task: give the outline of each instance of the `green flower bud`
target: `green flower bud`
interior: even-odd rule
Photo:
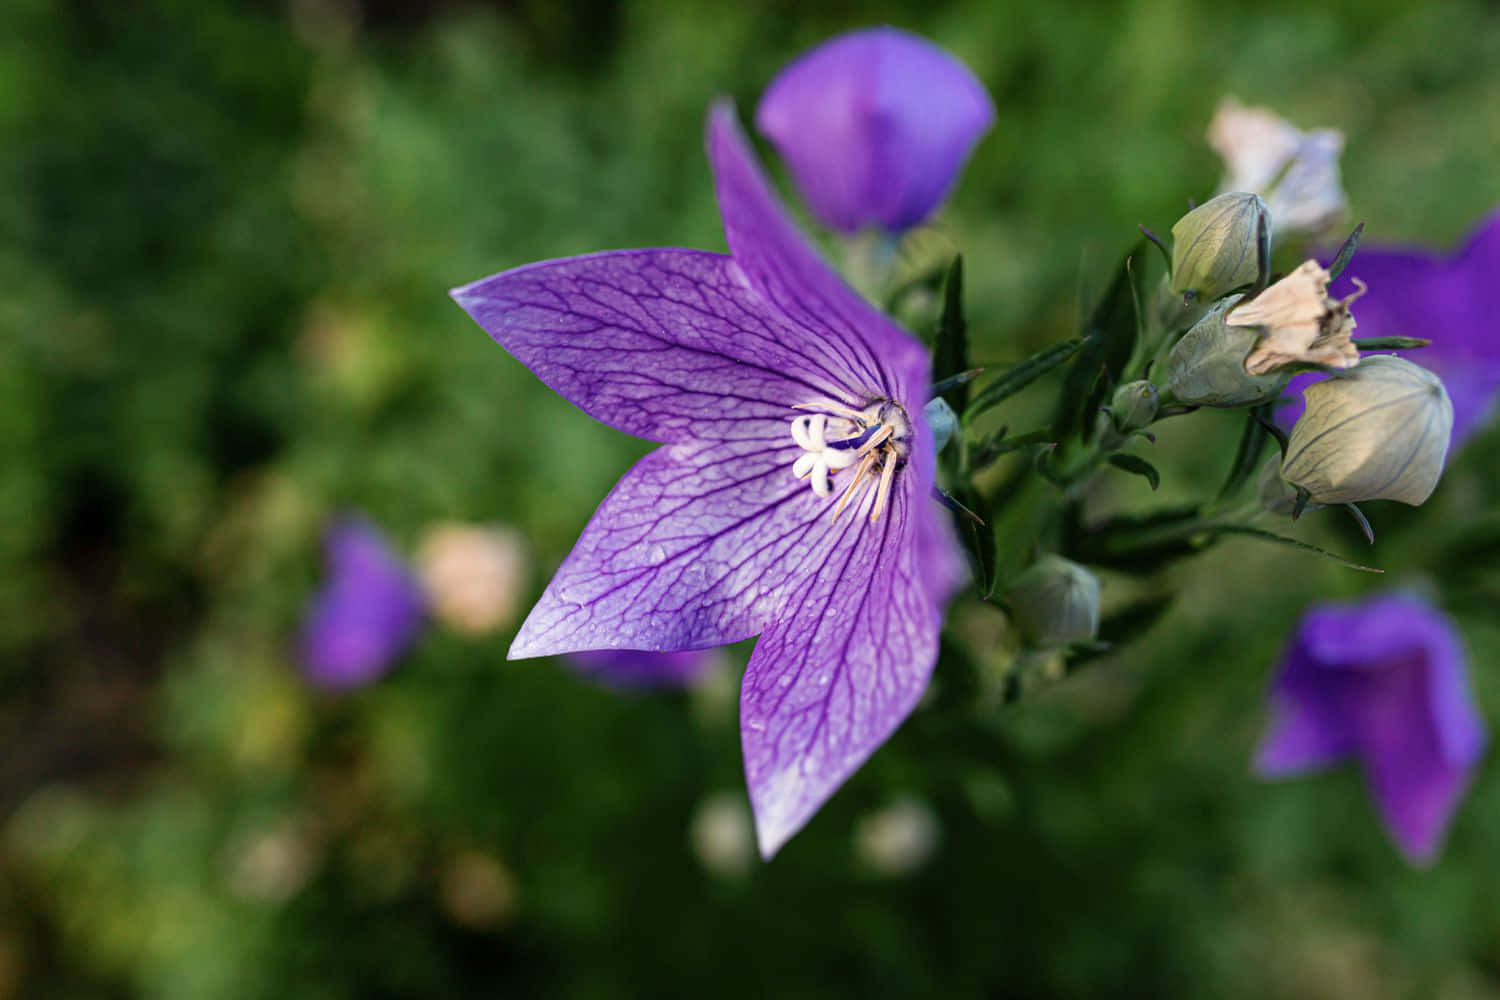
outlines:
[[[1111,415],[1116,428],[1123,433],[1149,426],[1155,419],[1159,404],[1159,394],[1157,388],[1148,380],[1138,380],[1121,385],[1114,394],[1110,406]]]
[[[1207,301],[1215,300],[1258,280],[1262,250],[1269,257],[1269,215],[1266,205],[1258,195],[1242,192],[1231,192],[1217,196],[1183,216],[1172,227],[1173,245],[1170,287],[1173,292]]]
[[[1220,303],[1200,320],[1173,346],[1166,361],[1163,391],[1167,398],[1179,404],[1225,408],[1255,405],[1280,394],[1291,377],[1289,373],[1277,372],[1253,376],[1245,368],[1246,358],[1256,346],[1259,336],[1256,329],[1229,325],[1225,317],[1241,299],[1238,295]]]
[[[1032,646],[1050,648],[1088,641],[1096,636],[1099,628],[1100,586],[1098,579],[1084,567],[1056,555],[1045,555],[1016,580],[1007,595],[1014,620],[1021,633]]]
[[[1281,471],[1285,480],[1308,491],[1313,501],[1326,504],[1392,499],[1419,506],[1431,495],[1441,474],[1448,447],[1453,418],[1452,402],[1436,374],[1393,355],[1368,356],[1345,374],[1311,385],[1304,392],[1306,410],[1293,428]]]

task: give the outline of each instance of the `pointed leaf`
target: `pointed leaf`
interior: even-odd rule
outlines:
[[[1347,266],[1358,247],[1364,230],[1364,223],[1360,222],[1338,251],[1328,269],[1331,280],[1338,278]]]
[[[1147,461],[1137,456],[1124,453],[1117,453],[1110,456],[1108,460],[1110,464],[1122,470],[1145,478],[1153,491],[1158,489],[1160,482],[1159,472]]]
[[[984,387],[973,400],[964,416],[965,423],[1025,388],[1072,357],[1084,344],[1083,339],[1075,339],[1047,348],[1014,366]]]
[[[1355,346],[1362,351],[1381,350],[1405,350],[1422,348],[1431,345],[1430,339],[1402,336],[1359,338],[1354,341]]]
[[[942,381],[969,369],[967,336],[962,297],[963,277],[962,256],[956,256],[949,267],[944,280],[943,293],[943,306],[934,347],[934,381]],[[959,383],[940,394],[956,413],[964,413],[970,391],[966,383]]]
[[[1244,536],[1300,549],[1323,557],[1348,568],[1370,573],[1383,574],[1385,570],[1353,562],[1314,544],[1246,525],[1234,525],[1225,524],[1212,526],[1211,530],[1214,534]]]
[[[1133,352],[1137,334],[1135,275],[1130,261],[1143,248],[1138,243],[1123,259],[1110,284],[1086,323],[1083,332],[1083,345],[1072,362],[1064,383],[1055,426],[1056,440],[1064,442],[1073,435],[1087,432],[1093,425],[1093,416],[1104,403],[1111,384],[1118,381]]]
[[[1271,438],[1264,423],[1268,422],[1269,408],[1263,405],[1252,410],[1247,416],[1234,460],[1217,496],[1217,500],[1226,500],[1238,494],[1254,475],[1259,465],[1266,442]]]

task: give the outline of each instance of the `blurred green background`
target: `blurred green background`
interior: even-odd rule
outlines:
[[[1500,717],[1500,575],[1469,557],[1461,534],[1500,498],[1495,433],[1468,447],[1423,511],[1372,505],[1385,581],[1283,551],[1230,542],[1166,577],[1181,599],[1149,636],[1030,702],[975,706],[939,667],[936,695],[771,865],[745,859],[733,667],[693,693],[620,696],[548,662],[505,662],[506,630],[478,640],[434,629],[385,681],[344,697],[309,689],[292,655],[299,614],[321,575],[320,531],[332,513],[364,509],[408,552],[437,520],[510,523],[530,539],[533,595],[615,479],[645,447],[590,421],[542,387],[447,300],[447,288],[528,260],[628,245],[723,246],[700,139],[707,102],[727,92],[747,116],[764,84],[795,54],[842,29],[886,21],[926,34],[960,55],[988,85],[1000,110],[938,232],[965,252],[976,359],[1010,361],[1071,332],[1080,304],[1145,222],[1160,231],[1219,178],[1202,133],[1224,93],[1347,133],[1345,184],[1370,241],[1450,244],[1500,199],[1500,7],[1493,3],[996,2],[691,4],[333,0],[9,0],[0,7],[0,971],[0,997],[307,997],[499,995],[1470,997],[1500,995],[1500,772],[1487,760],[1438,866],[1414,873],[1386,843],[1353,770],[1268,786],[1247,773],[1271,668],[1286,634],[1309,601],[1392,584],[1422,587],[1461,618],[1486,714]],[[1238,424],[1208,418],[1163,432],[1164,490],[1200,496],[1221,476]],[[1297,532],[1349,553],[1363,543],[1330,516]],[[1120,475],[1100,503],[1148,504],[1146,486]],[[903,829],[932,852],[890,857]]]

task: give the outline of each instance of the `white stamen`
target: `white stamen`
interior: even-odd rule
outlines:
[[[791,419],[791,436],[803,453],[796,458],[791,470],[796,479],[806,480],[817,498],[830,499],[835,489],[834,478],[846,468],[857,465],[852,476],[842,483],[841,494],[832,514],[835,518],[862,497],[872,497],[870,520],[877,520],[888,505],[896,474],[905,463],[911,438],[909,419],[900,405],[888,399],[874,399],[862,412],[834,403],[798,404],[795,409],[814,412]]]

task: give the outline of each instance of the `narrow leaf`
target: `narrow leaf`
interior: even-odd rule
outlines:
[[[1338,251],[1328,269],[1330,276],[1330,280],[1337,278],[1347,266],[1358,247],[1364,230],[1364,223],[1360,222]]]
[[[943,290],[943,305],[934,348],[934,378],[940,383],[969,369],[967,331],[963,308],[963,277],[962,256],[955,256],[945,276]],[[965,380],[940,393],[956,413],[962,414],[968,401],[969,389]]]
[[[1318,555],[1351,569],[1369,573],[1382,574],[1385,570],[1354,562],[1313,544],[1247,525],[1214,525],[1209,529],[1213,534],[1243,536],[1292,547]]]
[[[1153,491],[1158,489],[1160,482],[1160,476],[1155,467],[1145,460],[1137,456],[1125,453],[1111,454],[1108,460],[1110,464],[1126,472],[1145,478]]]
[[[1082,338],[1083,344],[1069,368],[1060,397],[1055,429],[1056,439],[1063,442],[1092,428],[1095,414],[1104,403],[1113,383],[1118,381],[1134,350],[1137,337],[1137,319],[1134,307],[1137,294],[1131,260],[1143,248],[1138,244],[1124,257],[1108,287],[1085,324]]]
[[[1355,346],[1361,350],[1399,350],[1416,349],[1428,346],[1432,342],[1428,339],[1402,336],[1359,338],[1354,341]]]
[[[1073,356],[1085,342],[1080,339],[1074,339],[1045,349],[1011,368],[983,388],[973,400],[964,416],[965,422],[1014,395]]]
[[[1252,410],[1247,417],[1234,460],[1217,497],[1221,501],[1237,495],[1256,473],[1266,442],[1271,438],[1263,422],[1268,418],[1268,407],[1262,406]]]

